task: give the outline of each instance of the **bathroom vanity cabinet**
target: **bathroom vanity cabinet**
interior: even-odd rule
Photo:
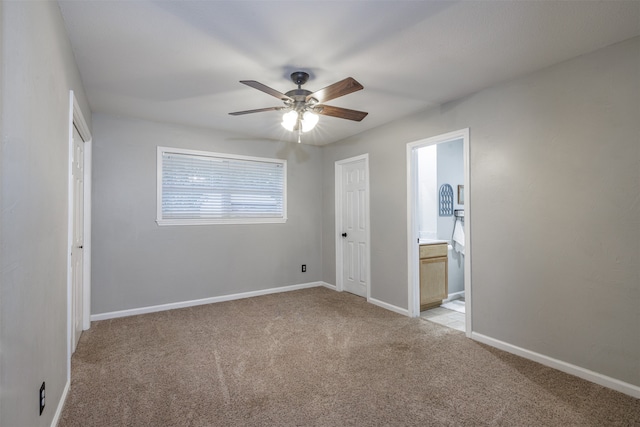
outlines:
[[[441,305],[443,299],[448,298],[448,244],[446,243],[438,243],[422,244],[419,246],[420,260],[420,309],[421,311]]]

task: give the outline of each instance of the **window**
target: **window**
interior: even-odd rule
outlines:
[[[232,155],[163,147],[157,147],[157,224],[162,225],[171,225],[277,223],[286,222],[286,161],[282,160]]]

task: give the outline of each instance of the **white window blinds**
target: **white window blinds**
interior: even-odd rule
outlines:
[[[286,222],[286,161],[282,160],[230,155],[162,147],[158,147],[158,215],[157,222],[162,225],[177,224]]]

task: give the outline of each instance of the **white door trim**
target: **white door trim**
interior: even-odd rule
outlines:
[[[418,235],[418,216],[417,211],[418,207],[417,186],[417,159],[416,152],[418,148],[459,139],[463,139],[464,163],[464,183],[465,199],[464,203],[465,215],[464,228],[465,238],[464,276],[466,308],[465,323],[466,336],[470,337],[472,332],[472,312],[471,253],[471,210],[470,163],[469,159],[470,147],[469,128],[459,130],[417,141],[407,144],[406,158],[407,166],[407,213],[408,217],[407,226],[408,279],[408,305],[410,318],[420,316],[419,297],[419,258],[417,241]]]
[[[335,162],[335,241],[336,263],[336,290],[341,292],[344,290],[343,277],[343,249],[341,233],[343,228],[342,219],[342,169],[345,164],[364,160],[366,173],[365,188],[365,219],[367,226],[367,246],[365,255],[367,280],[366,297],[368,302],[371,297],[371,282],[370,253],[371,239],[370,204],[369,200],[370,196],[369,173],[369,157],[367,152],[365,154],[341,160]]]
[[[83,330],[89,329],[90,325],[91,253],[91,164],[92,137],[86,121],[72,89],[69,98],[69,141],[68,164],[68,231],[67,274],[67,356],[67,379],[70,380],[70,367],[72,351],[73,323],[72,315],[73,311],[72,298],[71,250],[73,243],[73,187],[72,162],[74,149],[73,144],[73,130],[75,125],[84,142],[84,239],[83,248],[84,252],[83,267]]]

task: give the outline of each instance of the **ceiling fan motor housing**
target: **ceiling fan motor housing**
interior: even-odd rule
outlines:
[[[294,89],[289,91],[285,95],[293,99],[293,102],[286,102],[287,106],[296,111],[301,112],[312,108],[318,102],[315,98],[311,98],[307,101],[307,97],[313,93],[309,90],[301,89]]]
[[[311,98],[307,100],[307,97],[313,93],[309,90],[301,89],[301,85],[305,84],[309,78],[309,74],[302,71],[296,71],[290,75],[291,80],[299,87],[297,88],[286,92],[285,95],[293,99],[293,102],[286,103],[289,108],[300,113],[312,109],[314,105],[318,102],[317,99]]]

